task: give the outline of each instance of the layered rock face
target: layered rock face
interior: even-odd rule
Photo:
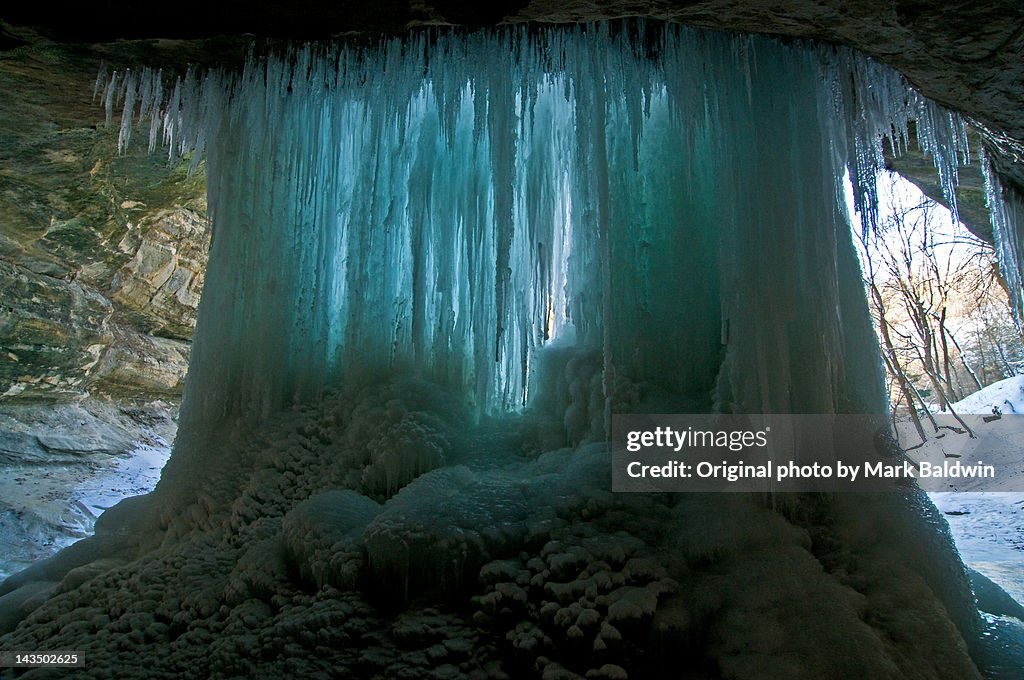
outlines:
[[[0,289],[4,290],[0,324],[0,394],[8,398],[75,398],[97,392],[124,398],[179,395],[187,367],[189,344],[203,279],[209,236],[203,180],[139,149],[119,156],[114,145],[115,131],[103,128],[103,112],[91,99],[91,83],[99,66],[99,55],[43,42],[0,54],[0,75],[5,93],[0,130],[4,152],[0,162]]]
[[[33,37],[31,43],[0,52],[0,88],[5,94],[0,103],[0,465],[4,466],[0,495],[0,574],[6,576],[90,533],[96,514],[125,496],[151,489],[176,430],[177,405],[184,382],[209,239],[204,179],[139,148],[119,156],[116,149],[116,129],[105,129],[103,109],[92,100],[92,88],[102,57],[99,52],[64,46]]]

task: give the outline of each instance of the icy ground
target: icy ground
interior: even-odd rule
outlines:
[[[931,494],[933,501],[946,516],[958,548],[967,565],[984,574],[1002,587],[1019,602],[1024,602],[1024,494],[999,492],[991,493],[952,492]]]
[[[153,488],[168,457],[175,430],[175,408],[161,401],[137,406],[97,400],[67,404],[8,404],[0,408],[0,580],[92,533],[96,518],[101,512],[126,497],[147,493]]]
[[[996,583],[1019,603],[1024,603],[1024,492],[949,492],[930,494],[937,507],[945,514],[959,552],[966,565]],[[986,624],[985,639],[999,660],[993,665],[1015,664],[1005,668],[1003,673],[995,672],[986,676],[992,678],[1018,678],[1024,663],[1024,621],[1011,616],[998,616],[984,612],[987,603],[979,602]]]
[[[676,605],[704,589],[716,593],[707,607],[734,610],[782,607],[808,614],[800,603],[811,591],[837,608],[843,599],[821,575],[817,561],[789,563],[789,549],[806,558],[807,535],[769,511],[694,502],[664,508],[652,497],[619,499],[593,486],[606,468],[585,451],[548,453],[533,462],[516,452],[524,442],[510,446],[509,432],[463,431],[459,455],[444,443],[456,434],[425,413],[407,411],[390,393],[382,402],[357,400],[340,432],[328,431],[334,407],[307,408],[242,446],[266,449],[267,467],[252,478],[232,507],[230,524],[245,524],[283,512],[284,516],[247,538],[270,531],[262,542],[198,533],[176,548],[169,546],[147,569],[146,583],[175,583],[178,565],[198,559],[191,551],[197,541],[233,575],[203,574],[194,621],[178,628],[222,636],[228,629],[207,619],[206,596],[222,587],[229,605],[245,600],[231,616],[252,617],[258,634],[274,648],[292,617],[311,625],[330,603],[340,601],[358,614],[343,634],[359,639],[374,638],[361,657],[351,657],[352,648],[335,658],[380,678],[401,667],[407,672],[425,673],[431,668],[461,669],[454,677],[475,677],[469,669],[491,668],[495,658],[518,659],[510,666],[526,670],[557,653],[552,669],[581,663],[571,636],[586,633],[587,642],[614,671],[640,661],[616,645],[614,636],[641,625],[629,618],[635,608],[646,622],[653,607],[659,617],[670,617]],[[14,508],[4,513],[4,568],[12,571],[32,559],[32,550],[42,555],[91,532],[95,514],[124,496],[146,492],[155,482],[166,455],[165,437],[173,430],[173,421],[161,419],[159,410],[135,411],[111,405],[0,412],[0,464],[11,473],[0,476],[0,499]],[[961,492],[932,495],[950,524],[964,560],[1019,600],[1024,599],[1021,558],[1024,547],[1024,494]],[[346,546],[363,543],[375,570],[376,589],[401,593],[436,588],[473,575],[428,568],[439,559],[432,546],[446,544],[449,554],[506,553],[496,548],[526,530],[534,550],[512,550],[479,569],[482,589],[471,600],[471,622],[444,609],[414,608],[391,623],[347,585],[361,562]],[[991,680],[1018,679],[1024,652],[1024,627],[1016,618],[986,615],[989,662],[984,676]],[[565,587],[584,587],[590,582],[575,561],[604,550],[613,582],[590,606],[587,593],[567,592],[561,605],[574,616],[553,617],[534,598],[538,592],[562,599],[556,572],[565,571]],[[346,490],[314,494],[288,512],[282,499],[259,489],[278,488],[291,496],[285,478],[318,486],[339,473],[347,481],[339,486],[361,488],[377,500]],[[758,576],[747,571],[760,561],[783,562],[804,574],[791,587],[770,596],[771,606],[760,601],[752,581],[778,581],[778,564]],[[654,517],[665,512],[682,532],[667,542],[690,556],[684,569],[662,560]],[[147,632],[146,645],[161,645],[173,660],[164,671],[187,667],[195,637],[185,634],[179,646]],[[722,640],[744,640],[751,634],[743,620],[698,616]],[[96,585],[74,601],[90,613],[110,596],[112,611],[128,606]],[[238,671],[257,671],[228,647],[245,639],[228,636],[221,653],[224,665],[239,664]],[[742,668],[747,655],[717,647],[711,654],[715,663]],[[275,573],[294,569],[309,586],[296,593]],[[1011,386],[1001,383],[973,400],[980,403],[996,397],[1012,400]],[[756,538],[758,559],[723,558]],[[419,568],[412,573],[394,542],[414,547]],[[832,565],[839,555],[822,554],[817,559],[836,575],[854,565]],[[105,585],[115,592],[134,571],[113,572]],[[130,454],[127,438],[143,432],[147,443]],[[873,586],[867,593],[869,610],[885,610]],[[610,600],[624,593],[641,598],[627,608]],[[273,611],[285,599],[292,603],[276,618],[264,609],[268,597]],[[860,506],[839,511],[848,521],[860,521]],[[368,458],[347,459],[364,438]],[[326,517],[340,538],[322,539]],[[750,511],[759,515],[758,522],[734,521]],[[717,573],[726,563],[735,571],[727,580]],[[289,557],[270,557],[280,541]],[[481,652],[467,656],[463,646],[481,644]],[[424,646],[423,658],[407,656],[416,645]],[[430,523],[409,525],[414,517],[431,517]],[[1014,420],[1005,417],[992,427],[1007,428]],[[762,527],[754,535],[740,528],[751,524]],[[467,451],[487,451],[487,463]],[[494,458],[508,460],[505,468],[494,469]],[[868,667],[887,655],[871,653]],[[575,624],[592,613],[597,623]],[[556,497],[558,511],[543,510]],[[146,593],[162,601],[174,594]],[[911,565],[929,560],[903,557]],[[449,465],[423,475],[444,460]],[[901,606],[921,601],[918,593]],[[813,545],[830,545],[819,535]],[[891,538],[901,545],[909,536]],[[306,498],[313,487],[295,495]],[[284,561],[279,570],[266,567]],[[398,391],[408,397],[408,385]]]

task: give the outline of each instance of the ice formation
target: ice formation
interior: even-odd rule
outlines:
[[[949,188],[964,147],[959,119],[912,93],[896,75],[846,50],[641,24],[423,34],[372,44],[298,48],[282,56],[249,59],[242,74],[192,72],[171,88],[155,72],[123,73],[98,82],[110,112],[122,105],[121,143],[145,120],[152,142],[205,161],[214,233],[176,449],[150,504],[160,522],[138,509],[111,512],[107,530],[129,515],[147,525],[114,563],[101,561],[104,535],[0,588],[25,621],[4,641],[24,650],[70,645],[97,660],[90,677],[112,673],[167,678],[209,667],[211,677],[348,676],[374,678],[637,678],[687,674],[741,678],[879,677],[978,678],[963,641],[977,630],[968,583],[937,513],[919,494],[845,497],[610,493],[605,431],[611,409],[762,412],[883,411],[887,405],[848,221],[841,178],[849,165],[860,210],[870,219],[882,135],[903,145],[910,118]]]
[[[1003,186],[990,159],[982,149],[981,167],[985,183],[986,199],[990,213],[997,255],[999,260],[1001,273],[1005,281],[1011,304],[1014,318],[1019,325],[1024,318],[1024,231],[1019,225],[1024,224],[1024,198],[1019,193]]]
[[[408,365],[443,383],[464,388],[479,413],[521,408],[530,398],[539,348],[559,340],[602,351],[604,398],[610,402],[617,374],[682,392],[717,393],[720,407],[783,411],[832,410],[844,402],[879,409],[878,393],[853,395],[845,377],[851,370],[851,333],[864,333],[861,305],[841,290],[857,288],[838,180],[850,168],[857,207],[871,224],[883,136],[898,150],[906,144],[911,120],[922,148],[932,154],[951,201],[958,163],[967,153],[964,126],[958,117],[914,93],[897,74],[850,51],[641,24],[585,26],[567,30],[514,28],[464,35],[428,32],[369,45],[305,46],[280,55],[249,58],[242,73],[192,71],[165,91],[159,71],[129,71],[98,82],[108,113],[123,108],[119,140],[127,144],[136,121],[147,122],[151,147],[162,140],[172,154],[205,155],[215,234],[182,429],[207,431],[227,418],[250,411],[267,413],[314,396],[324,387]],[[810,353],[789,344],[794,335],[823,340],[823,350]],[[801,386],[790,380],[799,359]],[[724,369],[713,357],[724,348]],[[865,364],[853,373],[876,373]]]

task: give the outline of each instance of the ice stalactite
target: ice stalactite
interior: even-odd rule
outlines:
[[[1017,191],[1003,184],[996,172],[991,159],[982,148],[981,167],[985,183],[986,201],[989,209],[996,250],[1002,276],[1008,292],[1014,318],[1019,325],[1024,319],[1024,231],[1018,226],[1024,223],[1024,197]]]
[[[165,93],[158,72],[115,74],[104,89],[107,109],[124,108],[120,140],[127,143],[133,121],[148,121],[151,147],[162,139],[173,154],[205,155],[214,236],[182,418],[184,442],[242,414],[266,414],[314,396],[324,388],[405,367],[464,392],[478,413],[520,409],[536,387],[537,351],[555,340],[600,352],[606,415],[620,377],[706,398],[725,410],[795,412],[885,409],[878,362],[850,237],[840,180],[849,166],[858,208],[871,224],[883,137],[899,151],[914,127],[920,146],[932,153],[949,196],[966,143],[961,119],[914,93],[897,74],[848,50],[635,23],[555,29],[514,28],[466,34],[425,32],[372,45],[305,46],[274,57],[250,57],[241,73],[191,71]]]

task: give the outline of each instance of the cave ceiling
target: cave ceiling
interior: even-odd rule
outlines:
[[[900,70],[920,92],[964,114],[980,131],[988,148],[996,152],[998,169],[1009,185],[1024,189],[1024,7],[1020,0],[995,0],[961,3],[914,0],[702,0],[500,0],[482,3],[469,0],[258,0],[254,2],[185,0],[142,10],[138,3],[120,0],[104,3],[79,3],[59,9],[45,3],[22,3],[0,9],[7,28],[0,27],[0,50],[19,45],[18,27],[30,27],[49,38],[63,42],[97,43],[123,39],[177,38],[190,40],[239,35],[310,40],[323,39],[354,32],[400,32],[424,25],[492,26],[503,22],[574,22],[644,16],[710,28],[818,39],[852,46]]]

